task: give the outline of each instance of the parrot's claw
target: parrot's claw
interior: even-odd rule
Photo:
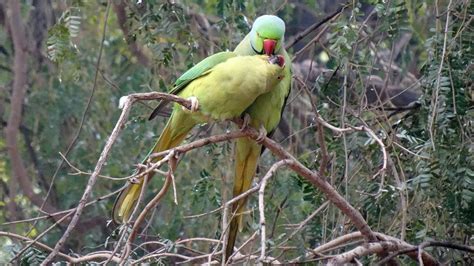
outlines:
[[[187,100],[191,101],[191,105],[190,109],[185,108],[187,107],[182,106],[182,109],[186,111],[197,112],[199,108],[199,102],[197,98],[197,97],[192,96],[192,97],[187,98]]]
[[[138,184],[140,182],[138,178],[134,177],[133,177],[129,179],[129,182],[132,184]]]
[[[246,129],[247,129],[248,126],[250,122],[251,118],[249,114],[247,113],[246,112],[243,118],[243,122],[241,127],[240,130],[243,131]]]
[[[256,140],[257,143],[261,144],[264,140],[267,135],[267,131],[263,125],[261,125],[259,129],[259,134]]]

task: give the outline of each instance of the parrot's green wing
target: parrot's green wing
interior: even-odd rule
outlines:
[[[218,64],[224,62],[233,57],[237,56],[237,54],[233,52],[223,52],[217,53],[208,57],[204,59],[194,66],[181,75],[175,82],[174,87],[170,93],[176,94],[177,93],[190,82],[195,79],[201,76],[206,74],[206,72]]]
[[[171,94],[177,94],[184,88],[192,81],[202,76],[207,74],[212,68],[220,63],[227,61],[230,58],[237,56],[237,54],[233,52],[221,52],[210,56],[204,59],[181,75],[176,81],[173,87],[169,92]],[[153,119],[159,112],[169,101],[162,100],[150,115],[149,120]]]

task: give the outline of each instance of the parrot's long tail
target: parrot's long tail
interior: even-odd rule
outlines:
[[[172,114],[157,142],[144,161],[148,158],[149,155],[169,149],[178,146],[185,138],[188,133],[193,127],[195,123],[191,121],[186,121],[186,114]],[[136,205],[144,183],[144,178],[140,178],[138,183],[128,183],[126,188],[122,190],[116,199],[112,211],[113,221],[119,224],[127,222],[131,215],[133,210]],[[152,172],[145,177],[148,182],[154,173]],[[154,158],[153,162],[159,161],[163,157]]]
[[[256,170],[261,151],[261,145],[259,145],[252,140],[245,138],[237,139],[236,145],[235,156],[236,160],[235,165],[235,172],[233,192],[233,196],[235,197],[245,192],[250,189]],[[225,260],[227,261],[233,253],[234,248],[238,231],[242,231],[243,217],[242,213],[245,208],[247,197],[246,197],[233,204],[232,213],[235,214],[230,223],[229,234],[226,247],[226,253]]]

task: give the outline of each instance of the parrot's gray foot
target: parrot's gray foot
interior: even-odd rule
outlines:
[[[267,132],[264,126],[262,124],[259,129],[259,134],[256,140],[257,143],[261,144],[267,135]]]
[[[129,179],[129,182],[132,184],[139,184],[140,182],[140,181],[137,177],[133,177]]]
[[[247,113],[246,112],[243,118],[243,122],[241,127],[240,130],[243,131],[247,128],[250,122],[251,118],[249,114]]]
[[[189,109],[185,108],[187,107],[182,106],[182,109],[185,111],[197,112],[199,108],[199,102],[197,98],[197,97],[192,96],[192,97],[187,98],[187,100],[191,101],[191,108]]]

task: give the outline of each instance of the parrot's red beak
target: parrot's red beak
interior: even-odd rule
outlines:
[[[274,40],[269,39],[265,39],[263,42],[263,49],[265,54],[269,56],[274,53],[274,52],[276,45],[277,42]]]

